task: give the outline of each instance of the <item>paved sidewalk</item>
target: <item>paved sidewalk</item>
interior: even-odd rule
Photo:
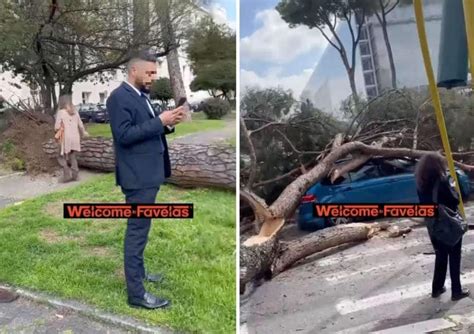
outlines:
[[[129,333],[137,333],[139,332],[126,331],[118,327],[99,322],[66,309],[57,309],[50,306],[36,303],[21,297],[11,303],[0,303],[0,334],[19,333],[25,334],[34,333],[52,333],[76,334],[81,333],[87,334],[106,333],[114,334]]]
[[[222,129],[199,132],[193,133],[179,137],[178,137],[173,140],[173,143],[194,144],[204,143],[205,144],[220,142],[234,138],[236,135],[236,121],[227,121],[226,126]]]
[[[24,173],[13,173],[2,175],[0,177],[0,208],[5,207],[6,205],[15,203],[27,199],[39,196],[48,193],[71,187],[76,186],[82,182],[100,174],[92,171],[81,169],[79,173],[79,180],[73,182],[61,183],[58,181],[60,175],[58,171],[54,176],[46,174],[35,176],[31,176]]]

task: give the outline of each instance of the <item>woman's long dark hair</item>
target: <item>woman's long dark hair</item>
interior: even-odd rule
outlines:
[[[420,158],[417,164],[415,172],[416,184],[417,188],[420,192],[424,192],[431,191],[436,181],[440,179],[445,174],[446,168],[446,163],[444,158],[441,154],[437,153],[428,153]]]

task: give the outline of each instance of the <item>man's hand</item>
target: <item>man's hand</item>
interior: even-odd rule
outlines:
[[[185,116],[186,112],[185,108],[181,106],[175,109],[162,112],[159,116],[161,120],[163,125],[166,126],[168,125],[173,126],[181,122]]]

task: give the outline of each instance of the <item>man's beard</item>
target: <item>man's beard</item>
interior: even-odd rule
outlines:
[[[144,83],[143,84],[143,80],[142,82],[136,82],[135,85],[140,88],[139,89],[140,91],[146,94],[150,94],[150,89],[148,89]]]
[[[141,85],[140,91],[146,94],[150,94],[150,90],[144,85]]]

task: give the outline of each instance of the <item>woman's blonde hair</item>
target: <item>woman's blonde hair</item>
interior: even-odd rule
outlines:
[[[72,101],[72,95],[66,94],[64,95],[60,95],[58,101],[58,108],[59,110],[64,109],[70,114],[72,115],[75,112],[74,107]]]

